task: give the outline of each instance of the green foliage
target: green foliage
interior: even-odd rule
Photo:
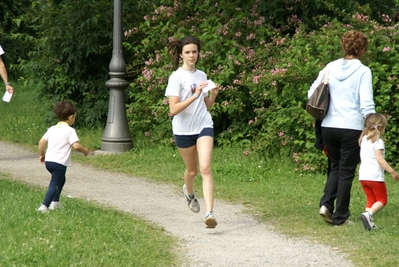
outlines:
[[[35,1],[33,5],[35,9],[35,18],[27,16],[22,19],[28,23],[32,23],[35,34],[30,36],[24,35],[18,37],[22,39],[31,39],[34,44],[34,48],[29,54],[30,58],[21,60],[21,69],[25,71],[27,78],[38,82],[42,89],[41,96],[46,102],[49,110],[57,100],[69,99],[77,103],[84,124],[90,127],[98,126],[100,121],[106,116],[109,92],[105,85],[108,74],[107,67],[110,61],[110,56],[112,49],[112,5],[107,1],[84,1],[78,5],[73,1],[63,1],[59,4],[48,1]],[[38,21],[42,23],[33,23]]]
[[[324,154],[313,147],[315,137],[312,119],[304,110],[307,99],[307,91],[319,72],[328,62],[341,57],[340,38],[345,31],[353,29],[364,31],[370,39],[369,54],[363,61],[372,68],[374,75],[374,85],[377,110],[388,110],[394,113],[395,106],[389,105],[395,95],[395,77],[391,77],[398,68],[394,60],[396,56],[395,41],[397,37],[389,16],[385,15],[381,17],[382,24],[369,19],[367,12],[372,12],[368,6],[346,6],[351,12],[340,9],[347,1],[322,2],[328,14],[339,14],[339,18],[326,23],[328,16],[322,14],[311,18],[323,26],[316,30],[309,30],[309,26],[293,16],[284,27],[278,28],[272,27],[271,21],[260,15],[263,6],[243,3],[238,7],[233,3],[223,1],[213,5],[206,1],[196,2],[195,9],[192,8],[193,2],[175,3],[163,0],[163,5],[155,8],[154,12],[146,17],[143,23],[129,31],[124,45],[129,54],[136,54],[136,59],[127,67],[132,70],[142,65],[142,72],[131,85],[132,89],[129,95],[128,113],[129,123],[135,136],[149,136],[151,140],[164,144],[169,144],[172,137],[168,104],[164,96],[167,80],[172,71],[172,64],[166,48],[171,38],[179,39],[186,35],[193,35],[202,40],[202,51],[197,67],[205,71],[209,77],[222,87],[215,104],[210,111],[215,123],[216,145],[241,147],[247,151],[256,151],[265,156],[289,156],[298,164],[298,168],[302,171],[325,169],[326,160]],[[183,10],[194,10],[188,16]],[[391,47],[388,55],[384,47]],[[391,142],[389,131],[386,138]],[[234,12],[235,16],[225,16]],[[290,35],[288,28],[294,29]],[[386,41],[394,41],[390,46]],[[205,14],[216,14],[209,17]],[[386,94],[392,92],[392,97]]]
[[[48,0],[31,1],[31,11],[18,19],[18,24],[31,26],[32,31],[14,35],[18,40],[33,43],[33,48],[27,57],[21,58],[20,68],[25,74],[27,80],[35,82],[41,87],[41,97],[50,110],[55,101],[66,99],[76,102],[82,119],[77,124],[93,127],[103,126],[106,119],[108,108],[109,91],[105,84],[109,77],[109,68],[113,47],[113,1],[102,0],[98,1],[93,0],[78,2],[71,0],[52,1]],[[140,17],[140,12],[146,10],[146,1],[139,2],[131,0],[124,1],[125,12],[130,13],[138,7],[141,9],[136,14]],[[136,16],[127,15],[125,19],[131,23],[137,20]]]
[[[251,71],[252,67],[253,43],[270,38],[273,34],[273,29],[266,24],[264,18],[251,17],[251,12],[255,12],[256,7],[250,10],[247,5],[237,10],[235,5],[229,1],[224,1],[211,5],[206,1],[196,3],[195,9],[191,8],[193,3],[176,3],[166,7],[167,1],[163,1],[165,5],[155,8],[154,15],[146,17],[144,22],[137,28],[132,28],[124,44],[127,52],[136,55],[135,59],[127,69],[134,69],[142,65],[142,72],[132,84],[132,90],[129,95],[128,118],[134,135],[138,135],[148,131],[154,139],[164,143],[170,142],[171,134],[170,120],[167,116],[169,110],[168,103],[164,96],[167,80],[172,71],[172,63],[166,48],[170,38],[179,39],[187,35],[196,35],[202,42],[203,50],[197,67],[205,71],[212,80],[223,87],[220,95],[224,95],[223,100],[214,106],[211,111],[214,117],[216,133],[221,133],[229,127],[239,127],[248,120],[248,114],[252,109],[248,94],[249,89],[238,90],[232,84],[238,73]],[[157,128],[158,122],[168,122],[167,126]],[[236,10],[234,18],[226,15],[232,13]],[[192,14],[187,15],[186,10],[194,10]]]
[[[21,32],[31,32],[30,28],[20,24],[19,16],[30,13],[30,0],[21,0],[17,1],[13,0],[4,0],[0,2],[0,44],[5,51],[5,54],[1,56],[5,63],[10,81],[16,80],[19,74],[16,65],[18,62],[19,58],[26,58],[28,51],[32,48],[32,44],[27,41],[16,40],[12,37]]]

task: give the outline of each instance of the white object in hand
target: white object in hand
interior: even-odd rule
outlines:
[[[11,98],[13,94],[7,91],[6,91],[2,99],[2,100],[6,102],[10,102]]]
[[[208,80],[208,85],[202,89],[202,92],[206,92],[205,93],[217,87],[215,83],[211,80]]]

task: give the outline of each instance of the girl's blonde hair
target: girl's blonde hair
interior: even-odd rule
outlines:
[[[361,135],[359,139],[359,146],[364,136],[367,136],[367,140],[369,140],[373,143],[377,141],[379,139],[384,135],[387,124],[387,120],[386,120],[385,116],[379,113],[371,113],[366,116],[364,124],[364,128]]]

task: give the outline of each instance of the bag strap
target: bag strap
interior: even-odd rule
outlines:
[[[323,78],[322,81],[324,78],[324,84],[328,84],[329,80],[330,66],[328,65],[325,69],[323,74]]]

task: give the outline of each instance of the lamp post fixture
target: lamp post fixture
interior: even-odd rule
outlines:
[[[125,90],[128,86],[129,82],[125,80],[126,70],[126,64],[123,57],[122,40],[122,0],[114,0],[113,49],[112,58],[109,67],[111,79],[106,82],[106,86],[110,89],[109,105],[107,123],[102,138],[101,147],[101,151],[118,152],[124,152],[133,148],[132,140],[127,121],[125,103]]]

